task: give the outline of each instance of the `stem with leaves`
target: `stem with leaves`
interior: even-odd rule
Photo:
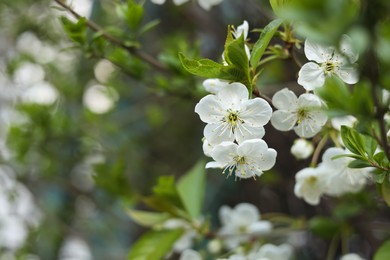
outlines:
[[[150,55],[139,50],[132,46],[128,46],[121,40],[104,31],[104,29],[92,21],[86,18],[86,23],[89,28],[94,31],[100,34],[107,40],[113,44],[118,46],[124,49],[133,55],[146,62],[155,68],[163,72],[168,72],[167,67],[163,64]],[[62,7],[77,19],[84,18],[75,11],[68,5],[66,4],[64,0],[53,0]]]

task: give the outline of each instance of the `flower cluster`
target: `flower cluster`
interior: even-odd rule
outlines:
[[[268,123],[271,117],[272,110],[269,104],[263,99],[259,98],[249,99],[249,93],[245,85],[238,83],[223,83],[219,85],[218,93],[208,95],[201,99],[195,108],[195,112],[199,115],[201,120],[207,124],[204,130],[204,134],[205,138],[204,145],[205,154],[211,156],[215,161],[207,164],[206,168],[224,168],[224,172],[232,176],[234,169],[236,177],[244,178],[248,178],[261,175],[265,170],[269,170],[274,165],[276,158],[276,151],[268,148],[267,144],[261,139],[265,135],[264,125]]]
[[[363,168],[359,169],[349,168],[348,164],[354,159],[346,157],[336,158],[334,157],[351,153],[345,149],[332,147],[326,150],[322,158],[322,162],[316,167],[303,169],[296,174],[296,182],[294,192],[297,197],[302,198],[308,203],[312,205],[316,205],[319,204],[320,198],[324,193],[331,196],[340,196],[346,193],[356,192],[363,188],[367,181],[368,174],[373,169],[369,168]]]

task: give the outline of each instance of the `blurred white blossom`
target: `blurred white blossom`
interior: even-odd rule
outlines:
[[[272,224],[268,221],[262,221],[260,217],[260,213],[257,208],[253,205],[248,203],[241,203],[236,205],[233,209],[227,206],[222,206],[219,211],[219,216],[222,226],[219,232],[220,236],[222,237],[226,247],[229,249],[233,249],[240,245],[240,244],[248,241],[252,238],[261,235],[269,233],[272,229]]]
[[[295,158],[300,159],[305,159],[309,157],[310,157],[313,152],[314,148],[313,143],[305,139],[299,138],[301,139],[296,139],[293,144],[290,151],[294,156]]]

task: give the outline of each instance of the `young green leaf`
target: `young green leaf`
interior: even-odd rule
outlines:
[[[152,212],[137,210],[129,209],[127,212],[130,217],[138,224],[142,226],[148,227],[152,227],[165,221],[170,218],[169,214],[165,213]]]
[[[354,153],[358,155],[365,156],[366,156],[366,154],[364,148],[364,142],[362,137],[360,133],[353,129],[343,125],[342,127],[341,125],[341,135],[343,142],[347,149]]]
[[[350,168],[361,168],[372,167],[372,165],[367,161],[359,159],[357,159],[352,161],[348,164],[349,169]]]
[[[282,19],[276,19],[269,23],[264,29],[261,34],[259,39],[255,44],[252,49],[252,51],[250,59],[250,63],[253,68],[256,68],[258,63],[262,57],[272,38],[283,21]]]
[[[185,208],[191,217],[196,218],[200,216],[204,198],[205,192],[205,163],[202,161],[200,161],[187,173],[178,180],[177,189]]]
[[[64,16],[61,16],[61,21],[67,34],[69,38],[83,46],[86,42],[86,30],[87,26],[85,17],[80,18],[77,22],[78,23],[74,23]]]
[[[183,231],[179,229],[174,230],[152,231],[148,232],[141,237],[132,247],[127,258],[129,260],[148,260],[163,259],[164,257],[171,249],[176,240],[182,235]]]

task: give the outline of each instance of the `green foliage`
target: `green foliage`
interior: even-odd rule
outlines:
[[[206,177],[205,164],[203,161],[200,161],[188,172],[183,176],[179,180],[177,184],[177,189],[186,210],[192,218],[196,218],[200,217],[201,212],[205,193]]]
[[[62,18],[61,16],[61,21],[65,30],[65,31],[70,39],[79,44],[82,46],[86,43],[86,28],[87,30],[86,18],[81,18],[76,22],[78,23],[74,23],[67,18],[63,16]]]
[[[363,81],[358,83],[354,86],[351,92],[344,82],[336,76],[334,76],[326,79],[325,85],[321,88],[317,89],[316,92],[326,103],[329,109],[329,113],[333,116],[337,116],[349,114],[357,117],[366,119],[368,120],[373,119],[374,112],[374,108],[373,104],[372,99],[366,97],[371,97],[370,83]]]
[[[373,260],[386,260],[390,259],[390,240],[387,240],[382,244],[376,252],[374,256]]]
[[[291,22],[296,22],[295,28],[299,34],[316,41],[330,43],[335,43],[346,30],[357,18],[360,8],[360,0],[329,0],[325,1],[319,0],[292,0],[290,1],[285,1],[282,6],[279,4],[277,8],[277,14],[281,17]],[[271,1],[271,5],[274,2],[280,2],[282,1]],[[273,6],[277,6],[274,3]]]
[[[147,227],[153,227],[158,224],[160,224],[169,219],[169,214],[165,213],[161,213],[145,211],[130,209],[128,211],[129,216],[133,219],[131,220],[135,221],[138,224]]]
[[[282,24],[283,20],[281,19],[277,19],[272,21],[265,27],[261,33],[260,37],[253,47],[250,59],[250,63],[253,68],[256,68],[265,51],[280,25]]]
[[[136,31],[139,27],[143,19],[144,15],[144,10],[142,5],[137,3],[133,0],[127,0],[127,3],[119,4],[116,5],[116,11],[119,17],[125,20],[128,26],[131,30]]]
[[[154,231],[150,231],[144,234],[132,247],[127,258],[129,260],[149,260],[162,259],[171,249],[174,243],[182,234],[182,230],[176,229],[174,230]]]
[[[319,217],[314,217],[309,220],[308,225],[309,230],[315,234],[324,238],[331,239],[338,232],[340,228],[340,224],[336,222],[332,219],[324,216],[317,216]]]

